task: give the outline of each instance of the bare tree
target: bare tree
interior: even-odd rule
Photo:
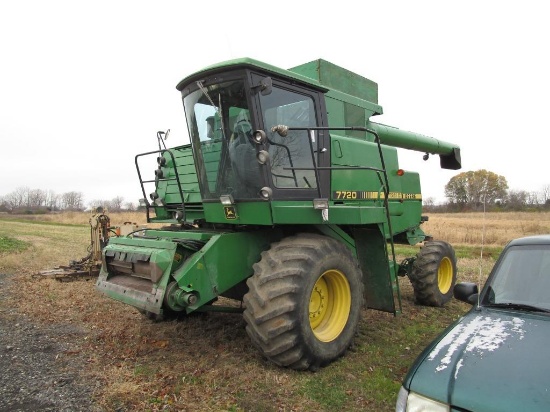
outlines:
[[[518,190],[509,190],[506,202],[506,208],[514,210],[521,210],[525,206],[527,202],[528,194],[526,191]]]
[[[137,207],[136,206],[133,202],[125,202],[124,207],[125,210],[130,211],[136,211]]]
[[[81,210],[83,207],[83,196],[81,192],[76,192],[72,191],[72,192],[63,193],[62,198],[63,208],[70,210]]]
[[[12,209],[20,208],[26,206],[28,197],[29,189],[28,187],[18,187],[12,192],[6,196],[11,205]]]
[[[534,191],[532,191],[527,193],[526,202],[527,205],[533,206],[537,206],[539,203],[539,193]]]
[[[435,206],[435,198],[433,197],[426,197],[428,198],[423,198],[422,201],[423,210],[430,212],[434,210]]]
[[[33,189],[28,191],[27,200],[27,206],[30,208],[39,208],[46,205],[47,193],[44,191],[40,189]]]
[[[47,192],[46,199],[46,207],[51,210],[56,210],[60,209],[60,196],[55,193],[54,191],[50,190]]]
[[[546,185],[542,187],[541,194],[541,199],[540,199],[542,204],[547,204],[550,199],[550,185]]]
[[[123,197],[117,196],[110,201],[110,206],[109,210],[110,210],[113,212],[118,212],[122,210],[122,206],[124,199]]]
[[[423,199],[423,205],[427,207],[430,207],[435,205],[435,201],[434,197],[430,197]]]
[[[4,212],[12,210],[11,209],[11,207],[7,200],[6,200],[4,196],[0,196],[0,212]]]

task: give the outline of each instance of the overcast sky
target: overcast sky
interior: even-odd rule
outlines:
[[[549,39],[550,29],[545,1],[337,1],[156,1],[0,1],[0,197],[20,187],[66,192],[81,191],[86,203],[96,199],[111,199],[118,196],[135,203],[142,196],[134,164],[134,155],[156,149],[156,131],[170,129],[169,147],[188,141],[181,98],[174,86],[184,77],[205,66],[232,58],[251,57],[285,69],[320,58],[354,71],[378,83],[380,104],[385,112],[372,120],[461,145],[463,170],[455,171],[441,170],[437,155],[424,162],[421,153],[400,150],[400,167],[420,172],[423,195],[443,202],[445,184],[458,172],[485,169],[506,177],[510,189],[537,191],[550,184],[548,173],[548,119],[550,87]]]

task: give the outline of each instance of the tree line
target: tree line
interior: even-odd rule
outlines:
[[[85,205],[84,202],[84,196],[82,192],[72,191],[60,194],[56,194],[53,190],[31,189],[27,187],[18,187],[12,192],[0,197],[0,212],[23,213],[43,213],[51,211],[84,211],[87,207],[91,208],[101,206],[108,209],[109,211],[116,212],[124,210],[133,211],[137,209],[136,205],[131,202],[125,202],[123,197],[116,197],[110,200],[94,200]]]
[[[486,170],[482,170],[463,172],[451,178],[445,186],[446,203],[436,204],[434,198],[427,198],[423,200],[423,207],[429,211],[471,211],[480,210],[484,208],[492,210],[512,210],[516,211],[530,209],[550,208],[550,185],[546,185],[538,192],[532,192],[521,190],[509,190],[507,181],[505,177]],[[123,197],[116,197],[110,200],[94,200],[85,205],[83,193],[74,191],[58,194],[50,190],[32,189],[25,187],[20,187],[5,196],[0,196],[0,212],[23,213],[34,213],[52,211],[72,210],[79,211],[85,210],[86,206],[90,208],[101,206],[112,212],[116,212],[124,210],[131,211],[137,210],[137,206],[131,202],[125,202]]]
[[[508,184],[505,177],[486,170],[482,170],[463,172],[451,178],[445,187],[445,195],[447,199],[447,203],[440,205],[436,205],[432,197],[424,200],[424,205],[427,209],[451,211],[471,211],[480,210],[484,208],[492,210],[511,210],[516,211],[532,209],[550,208],[550,185],[543,186],[539,192],[520,190],[509,190]]]

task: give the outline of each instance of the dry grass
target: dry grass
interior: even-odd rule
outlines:
[[[483,236],[485,245],[501,246],[514,238],[536,234],[550,233],[550,212],[528,212],[495,213],[435,213],[429,215],[429,221],[424,223],[422,228],[427,233],[431,234],[434,238],[446,240],[454,245],[481,245]],[[24,215],[17,217],[21,219],[65,224],[88,225],[90,213],[78,212],[66,212],[66,213],[43,215]],[[109,213],[112,226],[122,225],[126,222],[131,222],[140,225],[146,225],[145,213],[141,212],[122,212],[118,213]]]
[[[415,305],[412,288],[407,279],[399,279],[404,313],[397,317],[374,311],[364,311],[354,349],[342,359],[316,373],[301,373],[279,368],[264,360],[252,346],[244,329],[244,321],[240,315],[214,313],[189,317],[182,321],[154,323],[130,307],[106,298],[95,292],[94,281],[60,282],[51,279],[37,280],[30,274],[85,256],[89,240],[88,213],[49,216],[50,221],[70,226],[4,220],[0,220],[0,236],[10,236],[31,243],[31,247],[23,252],[0,255],[0,273],[15,274],[16,283],[10,292],[20,313],[39,323],[79,325],[84,332],[71,341],[72,349],[60,356],[82,357],[89,367],[81,374],[97,377],[105,384],[96,390],[96,402],[109,411],[290,411],[333,410],[392,411],[400,382],[413,359],[434,336],[468,309],[467,305],[453,300],[443,308],[428,308]],[[480,275],[478,252],[484,226],[487,245],[480,277],[485,277],[497,253],[510,239],[524,235],[550,232],[550,213],[514,213],[483,216],[479,214],[433,214],[423,227],[426,232],[459,246],[459,270],[460,280],[476,280]],[[113,226],[129,221],[141,224],[145,221],[143,214],[110,214]]]
[[[70,211],[68,212],[37,215],[8,215],[3,217],[11,219],[16,218],[21,220],[41,222],[47,222],[71,225],[89,225],[89,220],[92,215],[91,213],[83,212],[74,212]],[[111,225],[116,226],[124,224],[126,222],[131,222],[140,225],[146,223],[146,216],[144,212],[119,212],[115,213],[108,213],[111,221]]]
[[[45,268],[67,264],[69,260],[76,260],[87,255],[87,250],[89,243],[89,230],[83,226],[63,226],[53,225],[29,224],[23,221],[16,221],[0,220],[0,236],[12,237],[15,233],[17,239],[31,244],[30,248],[21,253],[0,255],[0,271],[4,273],[14,273],[24,271],[38,271]]]
[[[423,230],[438,239],[444,239],[455,245],[482,245],[482,236],[484,236],[484,245],[504,246],[508,241],[518,237],[546,233],[550,233],[550,212],[535,212],[531,213],[519,212],[511,213],[461,213],[431,214],[428,221],[423,225]]]

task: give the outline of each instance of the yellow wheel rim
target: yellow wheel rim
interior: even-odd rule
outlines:
[[[453,279],[453,266],[451,261],[448,257],[444,257],[441,261],[438,270],[438,288],[442,294],[446,294],[450,289],[452,285]]]
[[[309,321],[314,334],[321,342],[330,342],[337,338],[342,332],[348,320],[351,307],[351,292],[348,280],[342,272],[333,269],[325,272],[321,275],[315,284],[310,297],[309,310]]]

